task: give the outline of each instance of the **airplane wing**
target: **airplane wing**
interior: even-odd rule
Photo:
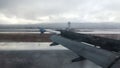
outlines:
[[[71,50],[79,56],[81,57],[74,59],[79,61],[80,60],[82,60],[80,59],[82,56],[82,59],[84,58],[89,60],[104,68],[119,68],[120,66],[120,61],[119,63],[120,59],[120,56],[119,55],[114,53],[110,51],[105,50],[100,48],[95,48],[97,47],[90,46],[81,42],[78,42],[64,37],[57,35],[53,35],[50,39],[54,42],[62,45],[67,48]]]
[[[118,40],[106,38],[95,36],[84,34],[76,33],[69,31],[62,30],[61,32],[61,36],[66,38],[70,39],[81,42],[85,42],[96,46],[99,46],[104,49],[111,51],[115,51],[116,52],[120,51],[120,40]]]

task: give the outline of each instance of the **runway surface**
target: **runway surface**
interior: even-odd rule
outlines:
[[[0,67],[3,68],[100,68],[100,67],[93,63],[87,60],[73,63],[71,63],[71,60],[79,56],[76,55],[76,54],[64,47],[60,45],[51,47],[48,45],[51,43],[45,42],[47,43],[31,42],[23,42],[25,43],[21,42],[1,42],[0,45]]]

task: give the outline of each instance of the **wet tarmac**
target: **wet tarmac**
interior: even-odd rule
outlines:
[[[71,60],[79,56],[76,55],[76,54],[66,48],[63,47],[59,45],[58,46],[50,47],[49,44],[51,43],[44,43],[34,42],[36,43],[29,42],[25,43],[19,42],[15,43],[17,42],[1,42],[0,45],[0,67],[3,68],[100,68],[100,67],[93,63],[87,60],[82,61],[73,63],[72,64]]]

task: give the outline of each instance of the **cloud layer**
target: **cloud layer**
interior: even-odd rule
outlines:
[[[82,21],[87,22],[120,22],[120,5],[120,1],[118,0],[0,0],[0,23],[7,23],[16,24],[16,23],[20,24],[33,23],[50,22],[68,22],[66,21],[78,22]]]

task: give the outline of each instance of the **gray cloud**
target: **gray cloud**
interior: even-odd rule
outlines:
[[[60,14],[66,12],[71,11],[71,8],[73,11],[76,6],[77,8],[78,3],[74,1],[70,1],[66,0],[68,1],[60,0],[59,1],[53,0],[34,0],[36,1],[32,0],[1,0],[1,1],[0,3],[3,3],[1,4],[0,5],[2,6],[1,8],[1,12],[2,12],[8,15],[16,15],[20,17],[25,17],[29,18],[29,17],[44,16],[49,15]]]
[[[38,21],[42,21],[42,18],[44,21],[45,17],[47,19],[49,18],[48,22],[51,21],[99,21],[97,22],[102,21],[120,21],[118,20],[119,16],[120,6],[120,1],[118,0],[0,0],[0,13],[4,15],[8,18],[11,18],[15,16],[16,18],[20,19],[31,20]],[[109,17],[112,16],[113,18]],[[37,19],[40,18],[39,20]]]

